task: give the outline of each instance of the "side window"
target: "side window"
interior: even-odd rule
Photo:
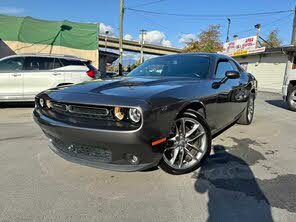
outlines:
[[[231,71],[234,70],[233,67],[229,61],[222,61],[218,62],[218,64],[216,70],[216,77],[217,79],[221,79],[224,78],[227,71]]]
[[[53,69],[54,65],[54,58],[44,57],[26,57],[25,62],[24,69],[27,70],[49,70]]]
[[[234,71],[240,72],[243,70],[239,69],[239,68],[237,64],[233,61],[231,60],[230,62],[232,66]]]
[[[57,58],[55,58],[53,64],[53,69],[56,69],[62,67],[62,65],[59,59]]]
[[[293,57],[292,69],[296,69],[296,57]]]
[[[247,72],[248,64],[248,62],[242,62],[244,63],[240,63],[240,68],[241,66],[243,73],[244,71]]]
[[[11,58],[0,61],[0,71],[17,71],[22,70],[22,69],[24,62],[24,58],[22,57],[14,57],[16,58]]]

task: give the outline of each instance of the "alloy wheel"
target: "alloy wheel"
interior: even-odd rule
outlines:
[[[187,169],[199,163],[206,152],[207,148],[207,137],[206,132],[203,126],[196,119],[188,117],[183,117],[175,121],[172,128],[170,137],[167,142],[167,145],[163,155],[163,158],[167,165],[168,165],[174,169]]]

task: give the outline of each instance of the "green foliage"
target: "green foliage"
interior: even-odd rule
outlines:
[[[220,40],[221,34],[220,29],[220,25],[210,25],[207,30],[202,31],[198,36],[198,40],[189,42],[187,42],[185,48],[182,50],[185,52],[217,52],[222,50],[223,48],[222,44]]]
[[[274,47],[280,47],[282,43],[282,41],[279,36],[279,30],[277,29],[275,29],[271,31],[268,36],[266,40],[266,41],[271,44],[269,45],[270,44],[264,43],[261,45],[268,48],[272,46],[269,46],[272,45]]]

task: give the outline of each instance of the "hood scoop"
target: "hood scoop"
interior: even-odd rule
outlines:
[[[96,88],[90,91],[94,93],[101,92],[101,91],[115,88],[120,87],[131,87],[138,86],[142,86],[145,84],[142,82],[126,81],[119,81],[115,82],[111,82],[113,83],[103,85]]]

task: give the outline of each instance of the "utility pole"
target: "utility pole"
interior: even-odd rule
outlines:
[[[229,18],[227,18],[228,22],[227,36],[226,41],[227,42],[229,42],[229,38],[230,30],[231,19]]]
[[[143,63],[144,59],[143,47],[144,43],[144,35],[146,34],[147,30],[142,29],[141,31],[140,29],[141,37],[140,43],[141,45],[141,52],[140,63]]]
[[[291,45],[295,45],[296,39],[296,6],[294,9],[294,14],[293,25],[292,34],[291,41]]]
[[[258,48],[259,38],[260,38],[261,24],[257,24],[254,26],[257,30],[257,37],[256,44],[255,48]]]
[[[119,76],[123,75],[122,74],[123,68],[122,62],[123,58],[122,59],[123,55],[123,24],[124,8],[124,0],[120,0],[120,27],[119,44],[119,66],[118,68],[119,72]]]

